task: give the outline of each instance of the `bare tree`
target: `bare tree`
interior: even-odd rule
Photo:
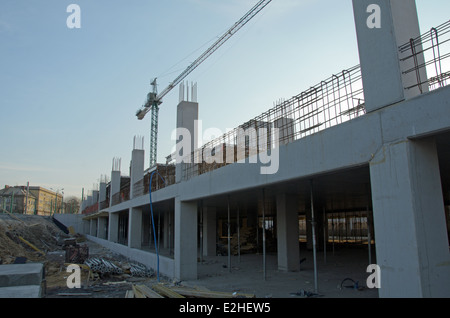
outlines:
[[[74,214],[78,213],[80,207],[81,201],[81,199],[75,196],[71,196],[67,198],[64,203],[64,209],[65,213],[70,214]]]

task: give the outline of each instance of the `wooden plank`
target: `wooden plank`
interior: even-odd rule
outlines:
[[[93,294],[88,292],[89,293],[59,293],[56,295],[63,296],[90,296]]]
[[[186,297],[212,298],[255,298],[254,294],[235,293],[225,292],[209,291],[190,289],[183,288],[177,287],[173,287],[172,290],[173,291],[177,293]]]
[[[24,239],[23,237],[19,236],[19,239],[26,244],[32,248],[36,251],[40,253],[41,255],[45,255],[45,253],[43,252],[31,243]]]
[[[134,291],[132,290],[127,290],[125,296],[125,298],[134,298]]]
[[[135,285],[132,285],[132,288],[135,298],[147,298],[138,290],[137,289]]]
[[[159,293],[160,294],[169,298],[185,298],[184,296],[179,294],[180,293],[175,292],[169,288],[161,284],[156,284],[152,286],[152,289]]]
[[[148,287],[144,285],[136,285],[135,288],[145,296],[148,298],[163,298],[165,297],[154,291]]]

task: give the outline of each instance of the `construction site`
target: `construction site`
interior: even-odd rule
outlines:
[[[203,145],[198,144],[199,99],[196,84],[185,84],[184,79],[231,36],[268,5],[269,1],[259,1],[253,8],[164,90],[158,94],[155,80],[144,105],[135,113],[138,121],[151,114],[150,154],[144,152],[144,137],[136,136],[132,142],[130,167],[123,172],[120,158],[112,158],[111,172],[83,201],[78,214],[56,214],[43,220],[23,219],[11,214],[0,215],[2,264],[13,264],[20,257],[44,266],[46,287],[40,291],[40,297],[229,298],[450,298],[450,89],[446,86],[450,79],[450,21],[445,21],[429,31],[420,32],[415,0],[352,0],[361,65],[346,68],[288,99],[279,102],[257,117],[243,120],[240,126]],[[180,90],[177,111],[177,148],[162,164],[157,162],[158,111],[163,97],[176,87]],[[68,289],[66,266],[77,263],[82,269],[82,287]],[[383,27],[369,26],[367,8],[374,5],[390,18],[383,19]],[[17,229],[20,224],[28,231]]]

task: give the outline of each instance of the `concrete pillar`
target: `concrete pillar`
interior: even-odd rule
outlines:
[[[90,234],[91,236],[95,236],[96,238],[97,234],[97,219],[90,219]]]
[[[107,233],[107,218],[105,217],[99,217],[98,220],[97,225],[97,229],[98,237],[103,239],[107,239],[106,235]]]
[[[106,184],[105,182],[101,182],[99,186],[99,202],[104,202],[106,199]]]
[[[108,239],[109,241],[117,243],[118,241],[118,237],[119,217],[119,213],[109,213],[108,233]]]
[[[142,209],[138,208],[129,208],[128,237],[128,247],[140,249],[141,248],[142,230]]]
[[[214,207],[204,207],[203,210],[203,256],[216,256],[216,215],[217,209]]]
[[[93,198],[92,196],[88,196],[86,202],[87,200],[87,207],[88,207],[92,206],[93,202]]]
[[[284,145],[294,141],[294,135],[295,131],[294,120],[291,118],[283,117],[274,121],[274,128],[278,128],[279,130],[279,145]]]
[[[90,236],[90,220],[83,220],[83,233],[85,234],[89,234]]]
[[[175,236],[174,245],[175,278],[179,280],[188,280],[197,279],[197,202],[183,202],[176,198],[175,201]]]
[[[299,243],[299,233],[298,218],[297,199],[295,195],[282,194],[278,194],[276,199],[277,221],[277,243],[278,265],[278,269],[284,271],[298,271],[300,268]]]
[[[114,169],[111,173],[111,177],[110,196],[110,207],[113,206],[113,198],[115,194],[120,192],[120,188],[121,176],[120,171],[114,171]]]
[[[164,210],[163,221],[163,247],[173,249],[173,240],[174,236],[173,225],[173,218],[172,211],[168,210]]]
[[[98,201],[99,197],[99,192],[98,190],[94,190],[92,191],[92,195],[93,199],[92,200],[93,204],[100,202]]]
[[[401,58],[398,47],[410,41],[410,39],[418,37],[420,33],[415,0],[353,0],[353,5],[363,82],[366,110],[370,112],[420,94],[419,88],[406,90],[405,88],[417,83],[416,75],[414,71],[406,75],[402,74],[403,71],[414,66],[413,59],[409,59],[408,62],[399,62]],[[426,81],[426,72],[422,68],[421,79]],[[418,64],[423,63],[423,55],[418,54]],[[371,24],[378,19],[378,27]],[[428,90],[425,84],[423,89]],[[405,55],[412,54],[408,51]]]
[[[184,156],[189,156],[191,152],[198,148],[198,129],[197,125],[198,117],[198,103],[194,102],[181,101],[177,107],[177,129],[179,129],[179,133],[182,133],[183,137],[181,138],[177,138],[177,155],[176,176],[176,183],[180,182],[182,179],[183,166],[187,163],[180,163],[182,159],[187,160]],[[187,130],[184,132],[189,132],[190,136],[186,136],[183,132],[183,130]],[[183,138],[190,138],[189,141]]]
[[[136,149],[135,148],[132,152],[131,168],[130,175],[130,198],[135,198],[134,184],[140,180],[143,179],[144,169],[144,150]]]
[[[386,145],[378,152],[370,163],[371,183],[373,206],[373,215],[376,244],[376,253],[377,263],[381,269],[381,287],[379,291],[379,297],[450,297],[450,290],[448,283],[450,279],[450,259],[445,222],[444,208],[438,159],[435,141],[431,138],[417,141],[406,140]]]

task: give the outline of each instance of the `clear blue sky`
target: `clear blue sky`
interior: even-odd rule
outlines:
[[[122,175],[128,175],[134,135],[144,136],[146,156],[148,155],[150,116],[139,122],[134,114],[144,102],[152,78],[158,77],[160,91],[258,1],[253,0],[44,0],[0,0],[0,137],[0,186],[29,184],[64,190],[65,195],[81,196],[82,187],[89,192],[98,181],[101,174],[110,176],[112,157],[122,157]],[[359,64],[351,0],[275,0],[186,79],[198,83],[198,98],[203,128],[233,128],[270,108],[276,100],[293,96],[337,72]],[[170,135],[175,127],[178,89],[174,89],[165,98],[160,110],[158,160],[163,163],[175,144]],[[450,5],[449,0],[416,0],[422,32],[449,19]],[[81,7],[81,29],[68,29],[66,7],[73,2]]]

